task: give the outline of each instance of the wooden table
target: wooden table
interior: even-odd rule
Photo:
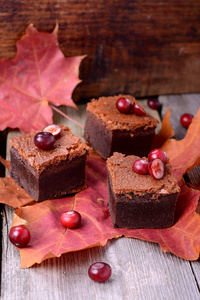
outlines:
[[[59,24],[58,41],[65,56],[74,56],[88,54],[81,64],[80,77],[83,81],[75,89],[73,93],[74,100],[87,99],[120,92],[133,94],[137,97],[145,97],[151,95],[156,95],[200,92],[199,82],[200,72],[199,62],[200,58],[200,4],[199,0],[153,1],[144,1],[136,0],[132,1],[110,0],[73,0],[67,1],[43,0],[35,1],[25,0],[21,1],[11,0],[1,0],[0,19],[0,57],[13,58],[16,54],[16,40],[21,38],[29,24],[33,24],[39,31],[52,32],[56,24]]]
[[[151,300],[160,299],[173,300],[186,300],[190,299],[195,300],[200,299],[200,266],[199,261],[190,262],[179,258],[169,253],[163,253],[157,244],[146,242],[132,238],[121,238],[109,241],[105,247],[98,247],[86,250],[62,255],[60,258],[50,259],[43,262],[28,269],[20,269],[20,262],[19,251],[9,242],[8,235],[8,231],[12,224],[13,210],[12,208],[5,206],[3,217],[2,252],[1,291],[1,299],[5,300],[52,299],[70,299],[85,300],[94,299]],[[200,95],[184,95],[180,96],[161,96],[160,100],[163,104],[163,112],[169,104],[172,109],[172,122],[175,127],[175,133],[178,138],[182,138],[186,131],[179,124],[179,117],[182,113],[187,112],[196,113],[200,105]],[[103,261],[109,263],[112,268],[112,276],[106,283],[97,283],[92,281],[87,274],[89,265],[97,261]],[[81,104],[78,111],[72,108],[62,108],[67,114],[84,125],[85,117],[85,104]],[[62,123],[71,127],[73,133],[82,136],[83,132],[82,128],[74,124],[56,113],[54,121],[57,123]],[[198,182],[200,181],[200,173],[198,168],[194,171],[190,171],[189,177]],[[9,157],[9,138],[17,133],[11,131],[8,135],[7,159]]]

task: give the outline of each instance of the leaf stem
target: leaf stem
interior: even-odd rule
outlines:
[[[67,115],[52,104],[49,105],[53,108],[51,109],[53,109],[60,114],[69,120],[80,126],[82,128],[84,128],[84,126],[75,120],[71,118]]]

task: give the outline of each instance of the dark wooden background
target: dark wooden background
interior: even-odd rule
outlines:
[[[59,40],[61,48],[66,56],[71,56],[87,54],[87,58],[81,63],[80,76],[83,81],[74,91],[73,98],[76,101],[102,95],[112,95],[120,92],[142,97],[157,95],[181,93],[200,92],[200,0],[192,0],[144,1],[134,0],[78,0],[39,0],[35,1],[25,0],[1,0],[0,7],[0,57],[13,58],[16,52],[15,43],[25,32],[26,27],[31,23],[40,31],[52,32],[57,22],[59,23]]]

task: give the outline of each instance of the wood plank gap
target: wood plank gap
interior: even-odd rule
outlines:
[[[200,285],[197,278],[196,273],[193,267],[193,263],[191,261],[190,263],[191,269],[195,280],[196,282],[197,287],[200,294]],[[200,258],[198,261],[200,262]]]

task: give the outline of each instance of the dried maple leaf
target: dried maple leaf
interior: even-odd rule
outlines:
[[[200,113],[200,109],[194,117],[191,124],[188,129],[185,138],[179,141],[177,141],[174,139],[170,139],[165,142],[162,147],[162,148],[167,154],[170,159],[173,169],[175,175],[177,180],[180,180],[183,174],[184,174],[194,167],[200,164]]]
[[[10,206],[16,209],[19,207],[24,206],[28,204],[30,205],[30,204],[35,202],[33,198],[28,194],[27,194],[23,188],[19,187],[17,183],[10,177],[5,177],[7,178],[0,178],[0,196],[1,198],[0,203],[2,203]]]
[[[171,160],[171,164],[176,166],[175,172],[181,188],[181,192],[178,198],[176,210],[175,224],[171,228],[163,229],[135,229],[113,228],[107,204],[108,200],[106,180],[106,165],[104,160],[94,153],[90,153],[86,166],[87,182],[88,188],[74,196],[67,197],[60,199],[45,201],[41,203],[36,203],[30,206],[21,207],[14,212],[13,225],[26,224],[30,230],[32,237],[29,246],[20,250],[22,268],[27,268],[48,258],[53,257],[57,257],[65,253],[85,249],[96,246],[105,245],[108,239],[117,238],[121,236],[131,237],[153,242],[158,243],[163,251],[168,251],[182,258],[189,260],[194,260],[198,259],[200,251],[200,215],[195,212],[200,194],[200,191],[187,187],[180,176],[188,169],[188,163],[184,167],[181,159],[185,160],[183,148],[186,148],[187,160],[194,165],[199,160],[199,150],[194,151],[193,147],[200,149],[199,139],[194,138],[199,134],[200,126],[200,111],[194,118],[186,136],[182,141],[167,141],[163,146]],[[81,213],[83,220],[81,227],[73,230],[63,228],[59,221],[61,213],[69,209],[76,209]],[[13,197],[13,203],[18,201],[18,191],[14,191],[17,193]],[[3,188],[0,187],[0,194]],[[186,145],[190,144],[190,149]]]
[[[58,257],[67,252],[76,251],[97,246],[103,246],[106,244],[107,240],[112,238],[116,235],[116,229],[112,227],[108,210],[105,204],[99,204],[97,200],[99,195],[89,188],[85,191],[80,193],[75,196],[67,197],[53,201],[47,201],[34,205],[34,209],[30,206],[24,207],[16,211],[14,222],[14,224],[19,224],[25,220],[31,233],[31,240],[28,247],[20,249],[21,261],[21,267],[26,268],[36,263],[39,263],[48,257]],[[64,228],[60,222],[60,216],[64,211],[73,209],[79,211],[82,217],[81,226],[73,230]]]
[[[176,211],[175,223],[172,227],[164,229],[150,229],[130,230],[123,233],[127,237],[133,237],[148,241],[154,242],[159,244],[161,248],[164,252],[170,252],[181,258],[188,260],[196,260],[199,258],[200,248],[200,215],[195,212],[199,198],[200,192],[189,188],[185,185],[183,185],[177,202]]]
[[[27,225],[31,233],[31,241],[28,247],[20,249],[21,261],[21,268],[27,268],[36,263],[40,263],[47,258],[58,257],[65,253],[90,248],[96,246],[103,246],[107,243],[108,239],[117,238],[121,236],[131,237],[153,242],[158,243],[163,251],[168,251],[182,258],[189,260],[193,260],[198,259],[200,250],[200,215],[194,212],[199,198],[200,192],[192,190],[184,186],[178,200],[176,214],[177,221],[173,227],[165,229],[126,229],[113,227],[107,205],[107,199],[105,199],[106,187],[101,183],[101,194],[90,187],[85,191],[81,192],[75,196],[67,197],[62,199],[50,200],[40,203],[34,205],[34,209],[30,206],[22,207],[16,211],[13,222],[13,226],[21,224]],[[80,227],[72,230],[63,228],[59,220],[62,213],[66,210],[75,209],[81,213],[82,217],[82,222]],[[99,197],[104,199],[103,203],[98,202]]]
[[[32,25],[29,25],[24,36],[17,43],[17,56],[12,60],[8,60],[4,59],[0,60],[0,67],[1,71],[0,80],[0,130],[4,130],[7,127],[14,128],[18,128],[23,132],[27,133],[46,126],[47,125],[53,123],[52,116],[52,106],[49,104],[58,105],[76,106],[71,98],[72,91],[80,81],[78,77],[80,63],[84,56],[68,57],[67,59],[60,50],[57,39],[57,25],[51,34],[37,31]]]
[[[0,155],[0,161],[4,166],[7,170],[8,170],[10,166],[10,161],[8,161],[2,157]]]
[[[26,224],[30,230],[32,238],[29,246],[20,250],[22,268],[27,268],[48,258],[54,257],[58,257],[64,253],[90,248],[96,246],[101,246],[105,245],[108,239],[117,238],[121,236],[131,237],[153,242],[158,243],[163,251],[168,251],[182,258],[189,260],[193,260],[198,259],[200,248],[200,216],[195,211],[200,194],[200,192],[189,188],[182,182],[182,186],[180,195],[178,199],[176,211],[176,222],[171,228],[163,229],[134,229],[114,228],[112,224],[107,204],[108,200],[107,196],[106,173],[106,168],[105,161],[96,155],[91,155],[88,160],[86,168],[88,188],[74,196],[54,200],[50,200],[35,204],[33,210],[33,206],[28,206],[18,209],[15,213],[13,221],[13,226],[21,224]],[[74,230],[64,229],[59,221],[61,213],[69,209],[74,209],[80,212],[83,219],[81,227]]]

